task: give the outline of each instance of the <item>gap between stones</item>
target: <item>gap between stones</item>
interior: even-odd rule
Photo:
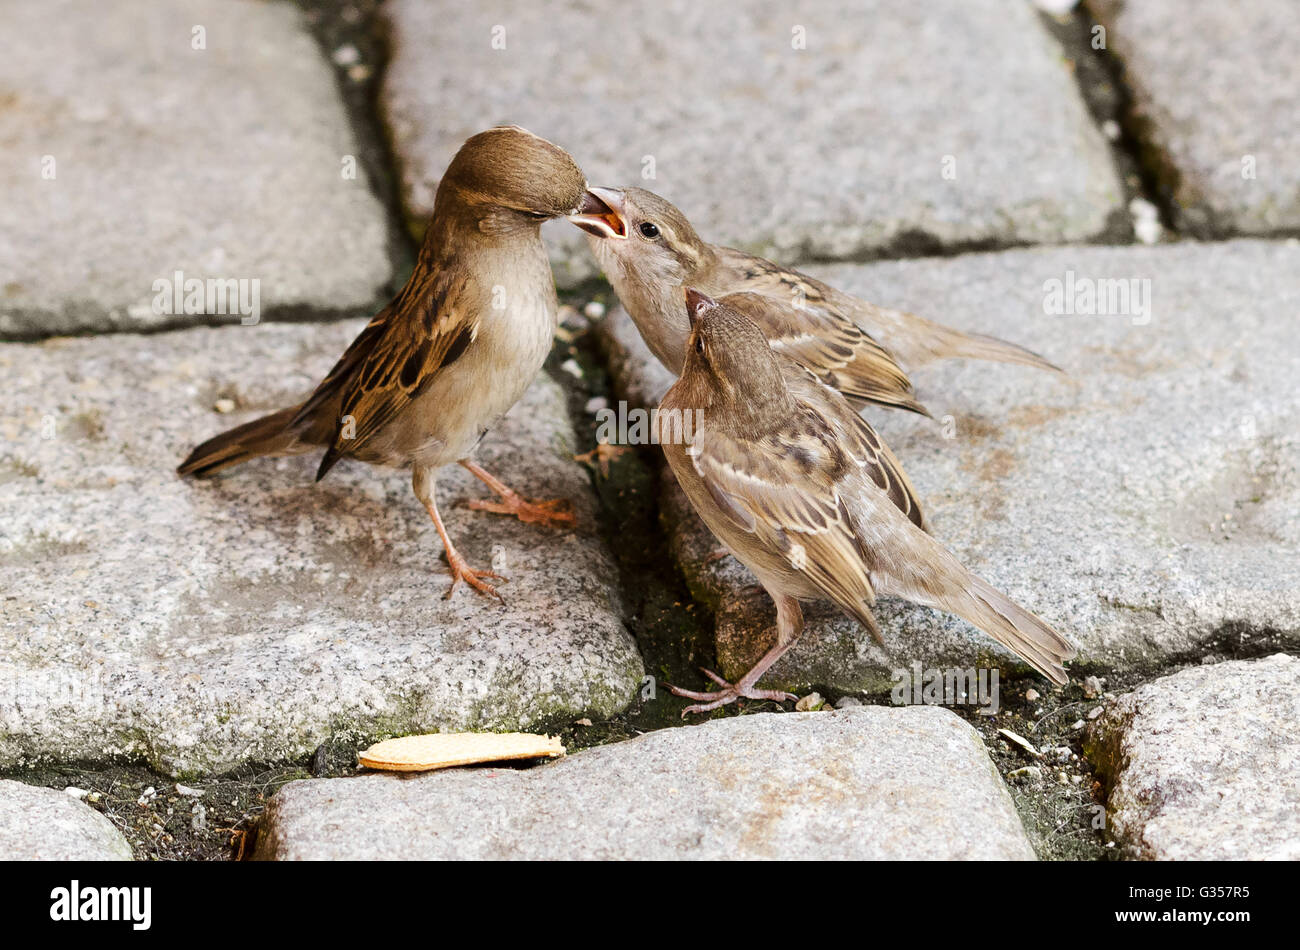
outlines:
[[[1107,139],[1128,201],[1138,196],[1156,207],[1167,241],[1190,237],[1201,241],[1222,241],[1243,236],[1264,240],[1283,240],[1300,236],[1300,229],[1281,229],[1265,232],[1243,233],[1205,207],[1196,209],[1205,222],[1196,224],[1180,213],[1174,196],[1182,174],[1177,165],[1160,145],[1153,124],[1135,108],[1135,96],[1126,79],[1126,63],[1111,47],[1109,28],[1104,49],[1093,48],[1091,30],[1101,23],[1085,0],[1061,18],[1038,9],[1039,19],[1060,44],[1066,57],[1074,63],[1074,73],[1082,98],[1099,128],[1113,120],[1121,130],[1117,140]],[[1096,243],[1135,243],[1132,222],[1127,217],[1116,225],[1125,235],[1123,239]]]
[[[1109,36],[1105,49],[1093,49],[1091,32],[1096,20],[1082,4],[1063,17],[1057,17],[1039,10],[1039,20],[1061,46],[1064,56],[1073,63],[1073,72],[1081,97],[1108,144],[1125,192],[1125,219],[1122,226],[1126,239],[1117,243],[1134,243],[1136,239],[1131,221],[1127,216],[1127,204],[1134,198],[1142,198],[1156,207],[1162,228],[1172,237],[1177,236],[1171,189],[1166,185],[1174,168],[1144,145],[1144,131],[1134,126],[1133,95],[1124,80],[1124,64],[1109,48]],[[1106,122],[1114,122],[1120,129],[1120,138],[1113,140],[1103,132]]]

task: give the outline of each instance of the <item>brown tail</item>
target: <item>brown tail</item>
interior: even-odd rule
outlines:
[[[856,298],[847,298],[856,321],[867,332],[878,336],[906,365],[923,363],[935,359],[965,358],[1026,365],[1063,374],[1062,369],[1039,355],[1021,346],[984,334],[963,332],[914,314],[879,306]]]
[[[1064,370],[1032,351],[1018,345],[988,335],[976,333],[966,333],[936,324],[938,331],[937,348],[941,357],[950,358],[966,358],[1008,363],[1015,363],[1064,374]]]
[[[1068,681],[1062,662],[1075,656],[1075,650],[1067,641],[1041,620],[979,577],[969,574],[965,603],[945,605],[947,609],[973,624],[1024,659],[1031,666],[1057,685],[1063,685]]]
[[[214,437],[196,447],[177,469],[179,475],[209,476],[227,467],[264,455],[281,454],[290,450],[297,440],[295,435],[286,429],[299,408],[294,406],[246,423]]]

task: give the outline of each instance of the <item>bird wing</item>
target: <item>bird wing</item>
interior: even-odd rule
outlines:
[[[830,289],[814,279],[733,249],[720,249],[716,265],[707,283],[726,294],[726,303],[745,314],[762,329],[774,350],[800,363],[859,406],[872,403],[930,414],[915,398],[912,383],[891,352],[845,315],[830,299]]]
[[[422,279],[416,278],[366,326],[297,414],[293,424],[302,423],[338,396],[338,418],[333,421],[333,435],[316,476],[321,479],[342,455],[355,454],[427,388],[441,370],[455,361],[478,333],[478,320],[469,308],[452,303],[466,295],[447,269],[429,269]]]
[[[791,301],[800,300],[805,311],[825,313],[832,321],[853,325],[886,354],[890,365],[878,365],[864,357],[859,365],[845,368],[850,388],[856,379],[865,389],[859,394],[825,380],[853,399],[922,411],[904,402],[887,402],[889,394],[911,396],[911,385],[898,361],[913,367],[934,359],[967,358],[1021,364],[1061,373],[1061,368],[1026,348],[985,334],[964,332],[907,312],[881,306],[836,289],[812,277],[735,249],[716,247],[715,252],[715,293],[750,291],[778,300],[786,309],[792,310]],[[871,385],[882,386],[887,400],[877,399]],[[889,366],[902,377],[904,388],[889,388],[900,386],[890,374]],[[804,364],[824,378],[817,364],[810,361]],[[882,347],[869,334],[878,334],[885,342]]]
[[[743,440],[711,427],[698,430],[686,452],[712,500],[731,521],[785,558],[791,570],[803,575],[816,589],[862,622],[879,642],[881,634],[869,610],[876,600],[869,573],[871,557],[857,531],[856,518],[873,518],[872,507],[892,505],[882,492],[857,501],[853,512],[839,481],[856,476],[856,463],[837,445],[835,429],[802,405],[792,423],[757,440]]]
[[[817,413],[831,427],[838,444],[862,473],[868,477],[913,524],[929,532],[917,494],[899,460],[869,424],[843,400],[835,397],[834,387],[820,381],[806,367],[784,367],[787,386],[797,401],[815,408]]]

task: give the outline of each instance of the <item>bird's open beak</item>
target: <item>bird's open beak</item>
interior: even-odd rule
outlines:
[[[708,296],[692,288],[686,288],[685,296],[688,319],[691,327],[694,328],[701,314],[706,310],[714,306],[716,302]]]
[[[597,237],[623,239],[627,238],[627,227],[623,212],[625,207],[622,192],[617,189],[590,186],[584,195],[581,203],[576,211],[568,216],[568,220],[583,230]]]

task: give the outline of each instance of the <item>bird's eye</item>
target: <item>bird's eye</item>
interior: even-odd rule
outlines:
[[[649,239],[654,239],[658,237],[660,233],[659,228],[652,222],[647,221],[640,224],[639,229],[640,233],[645,237]]]
[[[696,336],[694,347],[696,353],[702,357],[704,356],[705,346],[703,339],[699,336]]]

